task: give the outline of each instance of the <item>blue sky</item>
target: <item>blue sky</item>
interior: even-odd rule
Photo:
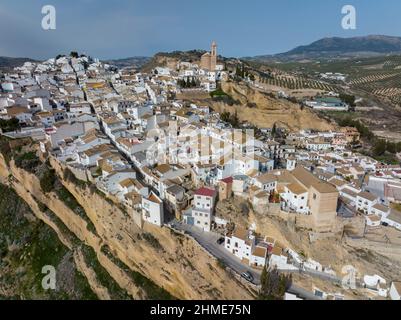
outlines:
[[[381,34],[401,36],[401,1],[396,0],[243,0],[76,0],[1,0],[0,5],[0,56],[43,58],[53,57],[59,53],[67,53],[74,49],[100,58],[119,58],[142,55],[149,56],[161,51],[200,49],[208,49],[211,40],[216,40],[219,46],[219,53],[225,56],[247,56],[277,53],[287,51],[299,45],[308,44],[323,37],[332,36],[341,36],[348,37],[371,34]],[[44,31],[41,27],[41,7],[48,4],[54,5],[57,12],[57,30]],[[353,4],[357,11],[357,30],[342,30],[341,25],[341,7],[347,4]]]

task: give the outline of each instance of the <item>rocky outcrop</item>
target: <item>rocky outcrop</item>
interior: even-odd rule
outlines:
[[[145,223],[143,231],[135,224],[132,218],[100,194],[88,188],[79,187],[68,181],[63,180],[63,168],[55,159],[51,159],[50,164],[56,171],[63,185],[75,198],[85,211],[87,216],[92,222],[96,229],[96,234],[88,230],[86,221],[69,208],[52,192],[45,194],[40,187],[40,181],[36,176],[16,167],[12,160],[9,166],[5,163],[4,158],[0,155],[0,179],[11,185],[22,198],[32,207],[35,214],[57,232],[64,243],[69,247],[73,246],[54,223],[40,211],[37,201],[48,207],[79,240],[93,248],[100,263],[118,284],[136,299],[142,299],[149,298],[149,288],[143,287],[143,281],[138,281],[122,270],[121,265],[125,265],[131,270],[141,274],[166,290],[174,296],[180,299],[253,299],[252,294],[231,277],[193,240],[181,234],[176,234],[168,228],[159,228]],[[101,251],[103,247],[108,247],[113,257],[108,256]],[[102,292],[101,297],[107,296]],[[119,266],[116,260],[121,262]]]
[[[96,273],[86,264],[84,257],[80,249],[79,249],[75,251],[74,252],[74,260],[78,269],[81,273],[85,275],[92,290],[97,296],[100,300],[112,300],[108,291],[97,279]]]
[[[321,119],[317,115],[307,108],[301,109],[299,105],[290,102],[283,99],[276,99],[269,96],[263,92],[248,85],[231,82],[222,82],[222,90],[236,100],[240,102],[238,105],[230,106],[221,102],[213,102],[213,108],[220,113],[227,111],[232,113],[236,111],[238,116],[241,121],[246,121],[260,128],[271,127],[275,124],[280,127],[286,128],[291,131],[296,131],[307,128],[323,131],[334,129],[333,125],[325,120]]]

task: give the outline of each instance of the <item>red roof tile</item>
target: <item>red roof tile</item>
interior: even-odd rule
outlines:
[[[203,187],[203,188],[198,189],[195,193],[195,195],[200,195],[204,196],[213,197],[215,196],[216,192],[215,190]]]
[[[220,181],[225,183],[228,184],[233,183],[233,177],[227,177],[227,178],[220,180]]]

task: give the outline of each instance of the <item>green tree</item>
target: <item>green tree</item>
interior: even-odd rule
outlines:
[[[55,171],[56,170],[47,168],[47,170],[45,171],[40,179],[40,185],[42,190],[46,193],[53,191],[55,182],[56,182],[56,176]]]
[[[241,77],[241,71],[239,65],[237,65],[236,68],[235,75],[239,77]]]
[[[235,128],[239,126],[240,122],[237,114],[237,111],[235,111],[235,112],[231,119],[230,120],[231,125]]]
[[[222,113],[220,117],[222,121],[227,122],[231,121],[230,120],[231,115],[230,114],[230,113],[226,111]]]
[[[387,142],[386,147],[387,152],[394,154],[397,153],[397,144],[395,143]]]
[[[283,275],[278,272],[277,268],[268,271],[266,265],[262,271],[261,278],[261,287],[258,296],[258,300],[283,300],[286,291],[291,287],[292,281],[292,276]]]
[[[271,131],[271,134],[273,138],[276,137],[277,133],[276,123],[274,123]]]
[[[355,101],[356,100],[355,96],[346,94],[340,94],[339,98],[344,102],[348,104],[349,106],[354,107],[356,106]]]
[[[8,120],[0,119],[0,129],[4,130],[2,131],[5,132],[14,131],[20,128],[19,120],[16,118],[12,118]]]
[[[372,151],[374,156],[379,156],[383,155],[386,151],[386,141],[381,139],[378,139],[374,144],[373,149]]]

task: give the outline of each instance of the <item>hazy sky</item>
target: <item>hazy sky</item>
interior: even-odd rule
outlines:
[[[208,49],[211,41],[216,40],[221,54],[225,56],[246,56],[284,52],[297,46],[306,44],[327,36],[343,36],[347,37],[371,34],[381,34],[401,36],[401,0],[198,0],[0,0],[0,56],[43,58],[53,57],[59,53],[68,53],[72,50],[86,53],[98,58],[119,58],[143,55],[148,56],[161,51],[200,49]],[[347,4],[353,4],[357,11],[357,30],[343,30],[341,26],[341,8]],[[57,29],[45,31],[41,28],[42,13],[42,5],[55,5],[57,16]]]

